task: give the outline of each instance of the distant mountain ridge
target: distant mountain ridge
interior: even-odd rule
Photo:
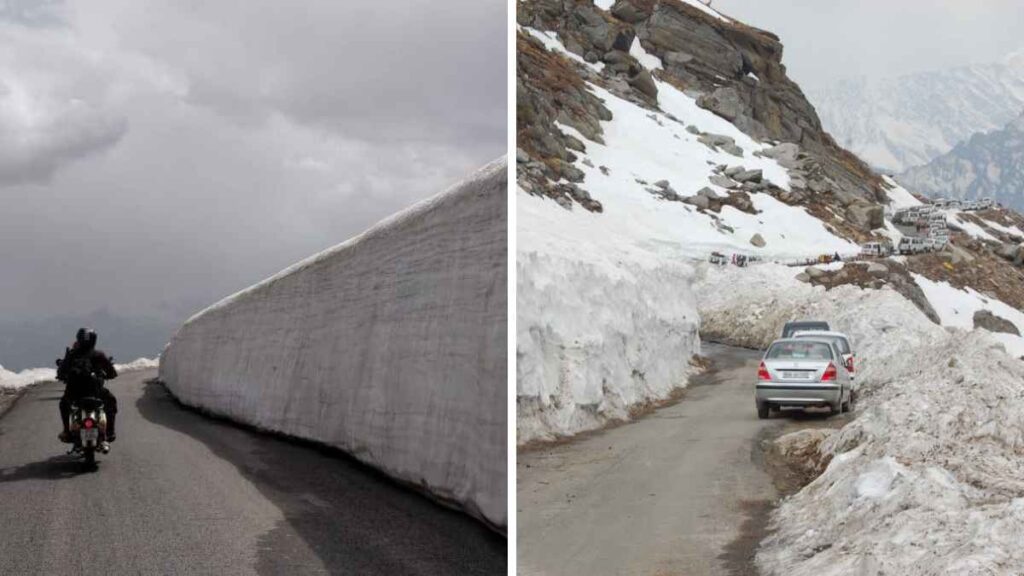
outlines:
[[[809,90],[809,98],[816,107],[823,124],[840,145],[852,151],[876,168],[895,173],[926,164],[977,133],[1001,129],[1024,109],[1024,48],[995,63],[975,65],[908,75],[871,82],[861,79],[846,80],[826,89]]]
[[[967,199],[990,197],[1000,203],[1018,210],[1024,210],[1024,112],[1002,129],[974,135],[958,145],[948,153],[935,159],[925,166],[915,167],[898,176],[898,180],[907,187],[917,192],[933,197],[945,197]]]
[[[56,358],[64,353],[64,347],[72,343],[76,330],[83,325],[97,330],[100,336],[99,347],[112,356],[119,362],[127,362],[140,357],[157,357],[177,327],[174,321],[149,317],[123,316],[104,308],[78,315],[63,315],[31,321],[0,321],[0,365],[14,371],[39,367],[52,367]]]

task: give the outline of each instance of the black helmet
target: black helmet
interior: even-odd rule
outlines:
[[[94,330],[82,327],[76,332],[76,342],[79,348],[87,350],[94,349],[97,342],[98,336]]]

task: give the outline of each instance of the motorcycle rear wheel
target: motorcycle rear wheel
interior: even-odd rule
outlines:
[[[84,464],[87,469],[93,469],[96,467],[95,448],[84,448]]]

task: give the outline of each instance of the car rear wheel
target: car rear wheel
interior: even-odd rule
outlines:
[[[758,419],[768,419],[770,416],[770,406],[766,403],[758,403],[757,406]]]

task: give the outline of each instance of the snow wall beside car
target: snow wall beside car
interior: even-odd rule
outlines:
[[[519,226],[520,244],[517,262],[517,446],[572,436],[613,422],[629,420],[638,410],[664,400],[687,385],[689,376],[698,371],[691,361],[700,352],[699,319],[690,286],[694,269],[686,264],[668,261],[656,268],[647,268],[627,262],[610,263],[582,254],[580,250],[563,250],[564,256],[523,249],[524,224]]]
[[[361,235],[306,260],[195,315],[173,337],[160,358],[160,378],[181,402],[254,426],[335,446],[396,478],[420,486],[438,498],[457,505],[502,532],[507,524],[507,172],[507,159],[491,163],[454,188],[387,219]]]

